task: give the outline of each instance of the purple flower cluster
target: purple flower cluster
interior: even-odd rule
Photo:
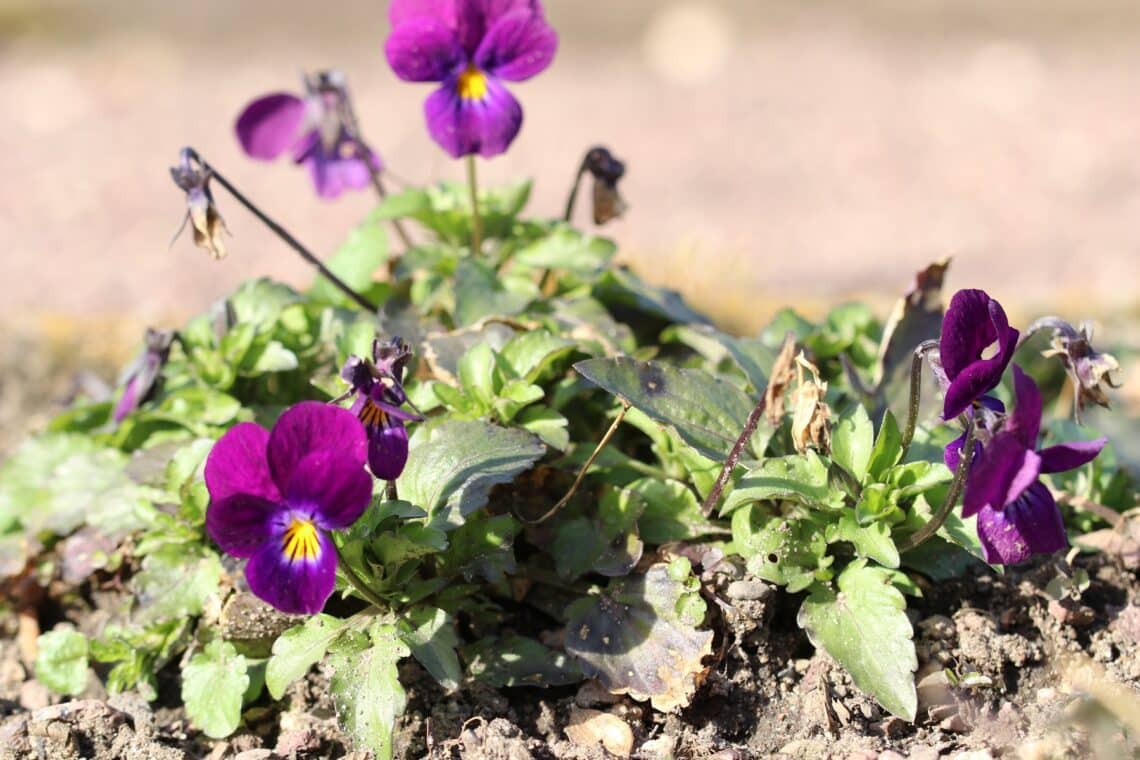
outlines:
[[[937,373],[945,391],[943,417],[948,420],[965,413],[968,423],[979,433],[973,462],[967,476],[963,506],[963,517],[977,516],[977,528],[986,561],[995,564],[1017,564],[1038,553],[1051,553],[1068,545],[1062,517],[1049,488],[1039,480],[1039,475],[1070,470],[1094,460],[1106,443],[1106,439],[1060,444],[1038,451],[1037,444],[1042,414],[1042,399],[1036,384],[1020,367],[1013,365],[1015,407],[1008,414],[1000,401],[985,394],[999,384],[1017,346],[1019,333],[1010,326],[1001,305],[981,290],[963,290],[955,294],[944,318],[940,347],[941,371]],[[946,447],[945,461],[953,469],[958,467],[965,434]]]

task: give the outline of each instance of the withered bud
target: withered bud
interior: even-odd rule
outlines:
[[[800,352],[796,357],[797,386],[789,396],[792,406],[791,436],[797,452],[803,453],[810,447],[824,453],[830,451],[830,409],[824,400],[827,389],[827,383],[820,380],[818,368],[813,364]]]
[[[210,171],[195,160],[191,151],[184,148],[180,155],[179,165],[170,168],[171,175],[176,185],[186,193],[187,212],[174,236],[176,240],[189,221],[192,228],[194,241],[197,246],[208,251],[213,259],[218,260],[228,255],[222,237],[223,232],[230,234],[216,206],[208,184],[212,175]]]
[[[765,402],[766,416],[770,424],[774,426],[778,425],[784,416],[784,399],[787,389],[796,375],[796,342],[795,335],[790,332],[786,336],[783,344],[770,372],[767,387],[765,391]]]
[[[614,218],[621,217],[628,208],[617,187],[617,183],[625,173],[625,165],[611,154],[605,147],[597,146],[589,150],[584,161],[585,168],[589,171],[593,178],[592,198],[593,202],[593,219],[596,224],[600,225]]]
[[[1110,354],[1098,352],[1092,347],[1092,327],[1084,323],[1079,330],[1059,319],[1048,323],[1054,330],[1051,346],[1042,353],[1047,357],[1059,357],[1064,365],[1075,390],[1074,415],[1079,422],[1080,413],[1089,402],[1105,407],[1109,407],[1109,399],[1101,383],[1115,389],[1120,385],[1113,380],[1112,373],[1120,371],[1119,361]]]

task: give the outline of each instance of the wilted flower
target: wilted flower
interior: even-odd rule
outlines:
[[[1049,489],[1039,479],[1040,474],[1066,471],[1083,465],[1095,458],[1106,443],[1106,439],[1071,442],[1036,450],[1042,411],[1041,395],[1034,381],[1015,364],[1014,369],[1015,406],[982,454],[981,461],[975,460],[968,477],[963,504],[963,518],[977,514],[977,528],[986,561],[992,564],[1016,564],[1036,553],[1049,553],[1066,547],[1067,539],[1061,514]]]
[[[959,415],[975,401],[998,384],[1016,349],[1019,332],[1009,326],[1007,318],[1000,304],[981,290],[960,290],[954,295],[943,319],[940,343],[940,363],[945,394],[943,418],[949,420]],[[996,351],[988,358],[982,357],[996,342]]]
[[[591,149],[587,154],[584,161],[585,168],[590,172],[594,180],[592,190],[593,210],[593,221],[599,225],[622,215],[627,209],[627,205],[618,190],[617,184],[625,172],[625,165],[604,147],[598,146]]]
[[[540,0],[392,0],[389,10],[392,32],[386,43],[386,56],[394,72],[405,81],[442,83],[424,104],[430,136],[454,158],[476,153],[488,158],[504,152],[517,134],[522,122],[522,108],[502,82],[526,80],[548,67],[557,49],[557,35],[545,20]]]
[[[1064,365],[1074,387],[1075,397],[1074,413],[1078,420],[1081,412],[1089,402],[1105,407],[1109,407],[1109,399],[1101,383],[1113,388],[1120,387],[1113,381],[1112,374],[1121,368],[1115,357],[1106,353],[1097,352],[1092,346],[1092,328],[1083,324],[1079,331],[1067,323],[1057,320],[1050,323],[1055,328],[1051,347],[1042,354],[1047,357],[1058,356]]]
[[[382,480],[395,480],[403,470],[408,458],[408,436],[404,422],[423,420],[420,415],[405,411],[401,408],[408,400],[402,385],[404,369],[411,356],[411,349],[399,337],[385,343],[376,338],[373,342],[371,362],[354,355],[349,357],[341,372],[341,377],[351,386],[347,395],[356,395],[350,410],[363,424],[368,436],[368,464],[374,475]]]
[[[113,411],[112,418],[115,423],[120,423],[129,414],[152,397],[161,385],[161,370],[167,361],[175,335],[174,331],[147,328],[145,336],[145,349],[126,372],[121,396]]]
[[[281,611],[294,614],[319,612],[334,589],[338,554],[327,531],[347,529],[360,517],[372,499],[372,479],[364,468],[366,438],[358,421],[348,411],[314,401],[297,404],[283,413],[271,432],[252,422],[243,422],[230,429],[213,447],[205,464],[205,478],[210,497],[205,523],[210,537],[229,555],[248,559],[245,576],[253,593]]]
[[[235,129],[243,150],[253,159],[272,160],[289,150],[294,163],[307,166],[319,197],[332,199],[349,189],[361,189],[369,186],[373,173],[382,169],[380,158],[360,141],[342,73],[330,70],[305,79],[306,93],[302,96],[281,92],[264,95],[249,103],[237,119]]]
[[[209,185],[211,172],[193,160],[191,152],[185,148],[181,153],[179,165],[171,167],[170,171],[175,184],[186,193],[187,213],[184,217],[175,238],[180,234],[188,220],[192,226],[194,243],[199,247],[206,249],[215,260],[224,258],[227,254],[222,237],[222,232],[228,232],[223,219],[217,209]]]

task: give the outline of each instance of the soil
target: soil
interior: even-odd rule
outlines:
[[[1083,757],[1120,758],[1140,755],[1135,726],[1140,719],[1140,584],[1134,572],[1107,555],[1089,554],[1073,561],[1091,580],[1078,601],[1062,605],[1051,601],[1044,589],[1058,574],[1057,559],[1043,558],[999,576],[986,568],[956,581],[920,584],[923,597],[909,600],[919,659],[919,715],[914,725],[887,715],[823,654],[815,653],[794,622],[800,599],[735,571],[705,576],[717,598],[718,655],[692,705],[676,714],[662,714],[625,696],[612,696],[593,681],[571,687],[493,689],[473,682],[448,695],[411,659],[400,670],[409,706],[397,729],[397,755],[406,758],[612,758],[597,740],[631,738],[633,758],[835,758],[896,760]],[[367,758],[368,753],[354,752],[336,726],[326,670],[316,668],[277,704],[264,697],[245,710],[243,727],[227,740],[211,740],[194,729],[179,706],[175,668],[160,673],[159,700],[149,704],[134,692],[108,696],[95,675],[80,698],[63,702],[33,677],[16,620],[6,620],[0,641],[0,758],[170,759]],[[63,606],[51,600],[58,589],[49,589],[35,622],[44,631],[62,620],[87,630],[113,598],[87,584]]]

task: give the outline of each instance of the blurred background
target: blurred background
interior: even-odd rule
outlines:
[[[525,107],[524,131],[506,155],[480,165],[486,183],[533,175],[532,214],[556,216],[582,153],[595,142],[609,146],[629,167],[622,188],[631,211],[604,231],[619,241],[623,259],[653,281],[674,286],[735,330],[750,331],[788,303],[813,314],[845,297],[866,297],[883,307],[907,287],[916,268],[953,255],[949,288],[984,286],[1020,319],[1046,312],[1111,320],[1135,317],[1140,287],[1140,4],[1132,0],[816,0],[546,0],[547,12],[562,41],[550,70],[513,90]],[[142,324],[175,325],[252,276],[267,274],[301,285],[311,276],[297,258],[226,197],[220,202],[230,230],[230,258],[213,263],[185,237],[170,245],[184,205],[167,172],[182,144],[192,145],[315,250],[327,255],[374,203],[368,191],[327,203],[315,198],[306,175],[287,162],[257,164],[240,155],[231,126],[246,101],[270,90],[297,90],[301,71],[337,66],[348,74],[366,135],[396,175],[414,183],[462,178],[462,169],[431,142],[423,126],[422,105],[432,86],[397,82],[383,58],[387,4],[381,0],[194,0],[0,0],[0,142],[5,181],[0,186],[0,328],[5,336],[0,372],[0,429],[43,402],[46,377],[59,377],[58,366],[112,366],[136,349]]]

